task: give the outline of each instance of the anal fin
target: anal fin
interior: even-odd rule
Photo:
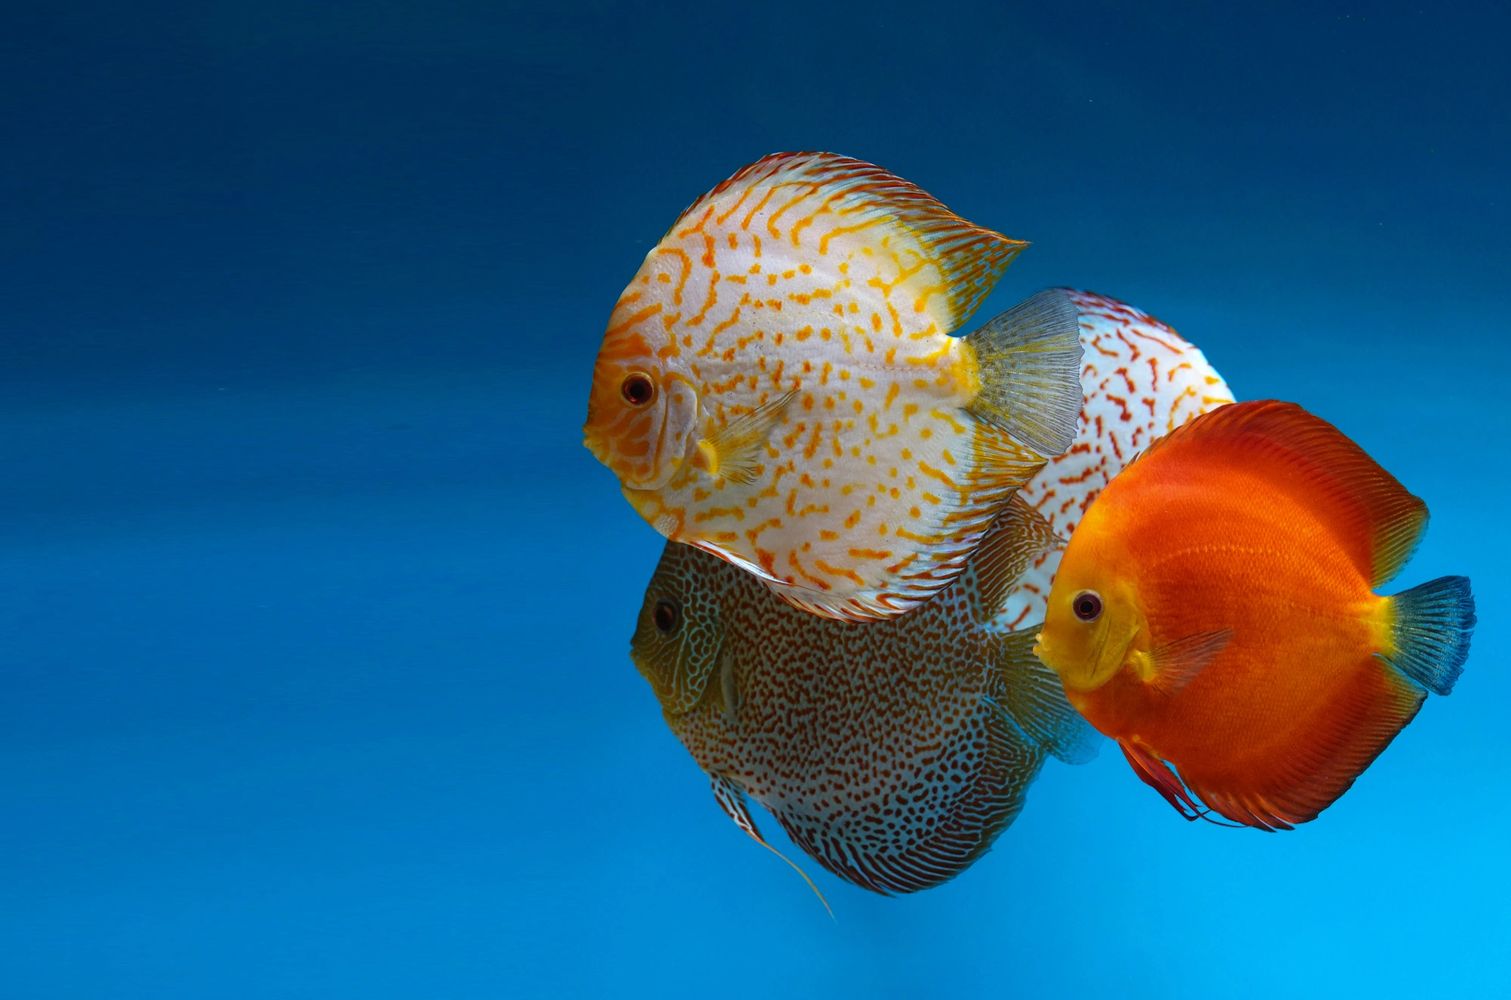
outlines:
[[[823,894],[809,876],[796,864],[765,840],[749,811],[744,791],[731,780],[721,775],[710,775],[712,789],[716,801],[727,816],[754,841],[778,857],[800,876],[824,907],[830,918],[834,918],[833,911]]]
[[[1289,730],[1273,743],[1239,759],[1195,760],[1181,764],[1181,775],[1191,792],[1213,810],[1234,822],[1264,830],[1286,830],[1311,820],[1341,797],[1403,728],[1410,722],[1426,699],[1427,693],[1380,657],[1372,656],[1349,669],[1333,692],[1308,713],[1295,717]]]

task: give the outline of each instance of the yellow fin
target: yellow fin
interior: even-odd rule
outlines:
[[[711,475],[743,483],[753,481],[761,458],[761,450],[774,426],[781,420],[788,406],[797,395],[795,390],[732,420],[724,427],[698,442],[699,462]]]
[[[922,189],[870,163],[828,152],[784,152],[771,154],[742,169],[696,201],[679,217],[668,236],[696,228],[707,234],[753,230],[763,239],[785,240],[794,245],[806,236],[841,230],[864,237],[868,245],[895,250],[910,249],[935,265],[945,282],[938,300],[945,308],[934,311],[947,333],[959,327],[977,308],[1014,257],[1027,244],[963,220]],[[931,301],[933,288],[920,287],[920,301]]]

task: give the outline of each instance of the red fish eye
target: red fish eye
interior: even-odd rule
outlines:
[[[680,613],[676,604],[668,599],[657,602],[653,612],[653,621],[658,630],[663,633],[670,633],[676,628],[680,618]]]
[[[655,385],[649,375],[639,371],[627,374],[621,384],[621,395],[626,402],[635,407],[641,407],[650,403],[655,398]]]
[[[1103,606],[1100,596],[1095,591],[1083,591],[1076,595],[1072,602],[1072,609],[1077,618],[1086,622],[1093,622],[1100,616]]]

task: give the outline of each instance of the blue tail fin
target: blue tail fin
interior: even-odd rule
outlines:
[[[1476,622],[1474,602],[1468,577],[1450,576],[1428,582],[1394,596],[1395,623],[1394,628],[1395,653],[1387,657],[1390,663],[1415,683],[1436,694],[1445,695],[1451,692],[1468,655],[1472,630]]]

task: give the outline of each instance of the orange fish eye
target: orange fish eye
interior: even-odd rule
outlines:
[[[1087,590],[1079,593],[1072,599],[1072,609],[1077,618],[1085,622],[1094,622],[1101,614],[1103,607],[1101,596],[1094,591]]]
[[[654,400],[656,393],[656,387],[654,382],[648,374],[638,371],[632,371],[625,376],[621,384],[621,394],[624,400],[632,406],[638,408],[647,405]]]
[[[677,626],[680,619],[680,610],[675,602],[668,600],[661,600],[656,605],[653,612],[653,620],[658,630],[664,634],[670,634]]]

